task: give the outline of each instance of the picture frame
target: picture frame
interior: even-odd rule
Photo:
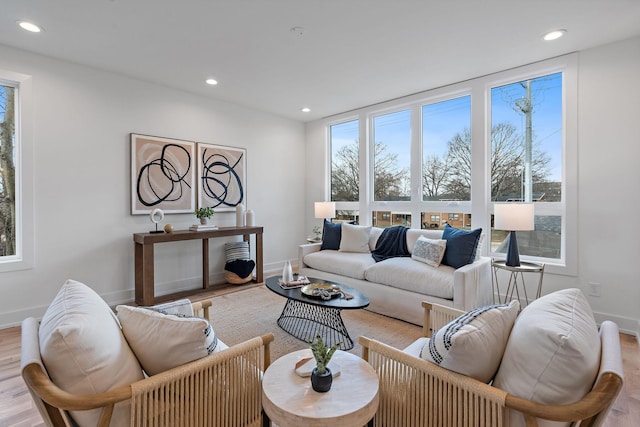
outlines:
[[[246,174],[247,168],[246,155],[247,151],[243,148],[226,146],[199,142],[197,146],[198,201],[198,207],[213,207],[216,212],[235,211],[237,205],[241,203],[246,205]]]
[[[195,209],[196,180],[195,169],[195,142],[175,139],[131,133],[131,214],[136,215],[148,214],[155,209],[161,209],[165,214],[178,213],[193,213]]]

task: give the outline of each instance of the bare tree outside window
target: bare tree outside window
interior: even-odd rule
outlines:
[[[331,162],[331,201],[359,201],[359,139],[358,132],[359,120],[353,121],[338,124],[330,126]]]
[[[7,86],[0,86],[0,256],[8,256],[16,254],[16,210],[14,149],[15,129],[15,88]]]

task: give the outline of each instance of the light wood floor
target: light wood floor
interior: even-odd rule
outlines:
[[[31,398],[20,375],[20,327],[0,329],[0,427],[26,427],[45,426],[32,402]],[[640,426],[640,348],[635,337],[621,333],[622,354],[625,376],[625,383],[623,391],[616,401],[605,423],[605,427],[635,427]],[[211,293],[198,295],[198,299],[192,296],[192,300],[208,298],[217,294],[232,292],[234,289],[221,289]]]

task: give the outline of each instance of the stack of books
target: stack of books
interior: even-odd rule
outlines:
[[[289,282],[285,282],[281,279],[279,279],[279,283],[282,288],[285,289],[292,289],[301,287],[310,283],[309,279],[305,276],[298,276],[297,280],[296,280]]]
[[[191,231],[207,231],[214,230],[218,229],[218,226],[210,224],[202,225],[204,224],[194,224],[188,228]]]

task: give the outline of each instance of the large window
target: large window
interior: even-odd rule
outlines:
[[[349,113],[349,120],[329,122],[332,161],[331,194],[339,209],[358,210],[362,215],[359,219],[363,225],[391,226],[401,224],[417,228],[442,228],[447,224],[468,229],[482,227],[486,236],[480,249],[484,256],[504,253],[505,232],[493,230],[493,203],[507,201],[533,201],[535,208],[535,231],[519,233],[520,252],[523,258],[545,262],[551,272],[573,274],[576,270],[577,151],[576,134],[577,102],[576,55],[568,55],[402,98]],[[352,175],[349,196],[340,196],[344,187],[335,172],[358,169],[359,179]],[[351,154],[352,168],[347,168],[337,146],[342,139],[352,142]],[[338,138],[338,129],[350,123],[354,133],[348,138]]]
[[[0,69],[0,272],[12,271],[30,268],[33,266],[34,250],[33,217],[34,213],[33,194],[33,124],[32,77]]]
[[[541,258],[560,259],[562,238],[563,128],[563,74],[558,72],[491,88],[491,198],[492,202],[520,201],[546,205],[546,214],[537,213],[534,218],[535,230],[518,233],[520,254]],[[506,231],[492,230],[491,247],[493,252],[506,253]]]
[[[347,122],[336,124],[330,126],[331,168],[331,201],[359,201],[359,178],[360,174],[359,159],[359,120],[353,120]]]
[[[410,109],[397,112],[375,116],[373,120],[373,143],[374,163],[374,180],[373,184],[374,200],[379,201],[389,201],[410,200],[410,186],[411,144],[411,130]]]
[[[7,259],[6,257],[14,257],[17,253],[16,218],[16,189],[15,174],[16,164],[15,149],[16,99],[16,87],[6,83],[0,85],[0,257]]]
[[[458,98],[429,104],[422,107],[422,151],[423,155],[422,176],[422,197],[424,201],[453,200],[459,200],[470,201],[471,194],[471,96],[465,96]]]

